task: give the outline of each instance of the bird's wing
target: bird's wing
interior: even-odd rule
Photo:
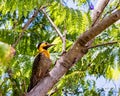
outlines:
[[[28,91],[26,92],[28,92],[42,79],[47,73],[49,69],[51,64],[52,64],[52,61],[43,54],[41,53],[39,53],[35,58],[34,63],[33,61],[32,74],[30,80],[30,84],[28,88]]]

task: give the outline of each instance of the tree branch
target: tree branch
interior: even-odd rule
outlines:
[[[66,35],[67,31],[66,28],[63,34],[63,38],[62,42],[63,42],[62,48],[62,52],[63,54],[66,50]]]
[[[92,26],[94,26],[99,20],[99,19],[103,12],[105,8],[109,2],[111,0],[99,0],[97,3],[97,4],[94,11],[93,10],[92,17],[92,22],[93,20]]]
[[[41,10],[47,18],[51,24],[52,26],[55,30],[61,39],[62,40],[63,40],[63,36],[59,29],[57,27],[52,20],[45,11],[45,9],[41,9]]]
[[[92,23],[93,21],[92,26],[93,26],[100,21],[99,20],[99,19],[105,8],[109,2],[111,0],[98,0],[97,4],[94,10],[93,9],[92,18]],[[87,46],[91,46],[94,40],[94,37],[93,39],[89,41],[86,45]]]
[[[120,0],[119,1],[115,8],[114,8],[107,12],[106,13],[103,17],[103,18],[107,16],[107,14],[111,13],[112,12],[116,10],[114,9],[117,9],[120,5]]]
[[[105,46],[115,44],[119,42],[115,41],[112,41],[114,42],[109,42],[101,44],[100,44],[93,46],[88,47],[87,49],[90,49],[102,46]]]
[[[23,25],[22,31],[19,35],[19,36],[15,42],[12,46],[13,47],[15,47],[21,39],[23,36],[26,29],[27,29],[31,22],[32,22],[39,12],[39,10],[38,8],[35,12],[34,10],[34,13],[32,17],[28,20],[24,26]],[[44,7],[39,8],[42,9]]]
[[[64,36],[57,27],[49,16],[46,12],[45,9],[41,9],[41,10],[49,21],[54,29],[55,29],[56,33],[58,34],[61,39],[63,44],[62,47],[62,53],[65,52],[66,48],[66,33],[65,31]]]
[[[110,25],[114,23],[118,20],[120,19],[120,9],[118,10],[110,15],[111,16],[106,17],[100,22],[98,23],[94,26],[85,32],[80,36],[79,37],[76,41],[72,47],[66,54],[62,55],[56,63],[53,69],[49,72],[49,76],[47,76],[40,81],[30,92],[25,95],[30,96],[45,96],[45,95],[59,80],[69,69],[70,68],[72,67],[75,62],[76,62],[86,54],[84,50],[86,49],[85,44],[99,34],[104,30],[110,26]]]

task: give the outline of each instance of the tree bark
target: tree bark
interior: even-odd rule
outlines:
[[[105,8],[109,2],[111,0],[98,0],[95,8],[92,13],[91,18],[92,16],[91,20],[92,18],[92,25],[90,26],[93,26],[100,21],[100,18]],[[86,45],[86,46],[90,47],[92,44],[95,38],[93,38],[93,39],[89,41]]]
[[[97,3],[97,4],[94,11],[93,12],[91,18],[92,16],[92,22],[93,20],[92,26],[93,26],[98,22],[101,15],[105,8],[109,2],[111,0],[99,0]]]
[[[116,21],[120,19],[120,10],[118,10],[109,16],[105,18],[100,22],[96,24],[96,25],[92,27],[81,35],[76,41],[69,51],[67,53],[60,57],[60,58],[56,63],[56,64],[53,69],[49,72],[49,76],[46,77],[33,88],[30,92],[25,95],[30,96],[45,96],[48,91],[56,84],[59,80],[69,69],[70,67],[71,69],[72,65],[85,55],[87,53],[86,50],[85,44],[99,34],[108,27],[112,24],[116,22]]]

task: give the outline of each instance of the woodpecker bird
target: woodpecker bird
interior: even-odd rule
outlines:
[[[37,48],[38,48],[39,54],[35,57],[32,68],[32,76],[31,74],[30,82],[27,92],[29,92],[41,79],[46,76],[49,70],[50,66],[52,63],[52,61],[50,59],[50,54],[48,50],[47,49],[55,44],[50,44],[46,42],[44,43],[40,43]]]

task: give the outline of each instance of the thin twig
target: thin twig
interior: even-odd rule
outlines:
[[[66,36],[67,30],[65,29],[63,36],[63,43],[62,48],[62,52],[63,54],[66,50]]]
[[[100,44],[93,46],[88,47],[88,49],[90,49],[102,46],[110,45],[118,43],[117,41],[112,41],[114,42],[109,42],[101,44]]]
[[[15,42],[16,43],[12,44],[13,49],[18,43],[21,39],[24,34],[24,32],[21,32],[19,35],[19,36]]]
[[[49,16],[46,12],[45,9],[42,8],[40,11],[42,11],[49,21],[54,29],[55,29],[56,33],[58,34],[61,39],[63,44],[62,47],[62,52],[63,54],[66,50],[66,28],[64,33],[63,35],[57,27]]]
[[[39,9],[35,11],[33,15],[27,22],[23,27],[22,30],[22,32],[20,33],[18,38],[12,46],[13,47],[15,47],[21,39],[22,38],[24,34],[26,29],[27,29],[31,22],[32,22],[39,12]],[[40,9],[43,8],[42,6]]]
[[[63,40],[63,36],[59,29],[57,27],[48,15],[45,11],[45,9],[41,9],[40,11],[42,11],[49,21],[54,29],[55,29],[57,33],[61,39],[62,40]]]

